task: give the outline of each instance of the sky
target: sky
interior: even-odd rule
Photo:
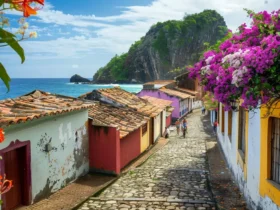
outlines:
[[[280,0],[117,0],[84,0],[80,1],[74,0],[47,0],[43,9],[38,11],[38,15],[28,18],[29,27],[28,31],[36,31],[39,36],[35,39],[29,39],[21,42],[21,46],[25,49],[26,61],[21,65],[20,58],[8,47],[2,48],[0,53],[1,61],[6,68],[11,78],[68,78],[77,73],[84,77],[91,78],[98,69],[106,64],[114,55],[124,53],[129,49],[130,45],[144,36],[151,26],[156,23],[168,20],[181,20],[185,14],[192,14],[201,12],[205,9],[214,9],[221,14],[224,18],[228,27],[234,31],[243,23],[250,23],[246,13],[242,8],[247,8],[256,11],[268,10],[269,11],[280,9]],[[5,29],[15,32],[18,25],[17,21],[22,14],[14,11],[10,12],[6,15],[10,18],[11,26]]]

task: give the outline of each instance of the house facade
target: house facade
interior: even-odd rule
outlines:
[[[144,89],[137,94],[139,97],[148,96],[149,96],[165,100],[172,101],[172,102],[171,106],[174,107],[174,111],[172,113],[172,120],[180,119],[181,118],[188,114],[192,109],[192,102],[194,97],[188,94],[184,93],[178,91],[165,88],[162,88],[158,89]]]
[[[149,120],[150,118],[127,107],[116,107],[106,104],[100,103],[96,103],[89,111],[89,149],[90,171],[114,174],[119,174],[124,167],[136,158],[150,146],[149,135]]]
[[[274,105],[269,111],[266,107],[250,112],[241,107],[238,108],[238,111],[224,111],[223,106],[220,104],[218,111],[209,111],[212,123],[215,119],[219,119],[219,125],[217,131],[218,139],[227,161],[228,165],[232,172],[251,209],[259,209],[280,210],[280,123],[280,117],[279,104]]]
[[[122,89],[118,87],[113,88],[95,90],[89,93],[83,95],[79,97],[84,99],[89,100],[99,101],[103,103],[109,104],[115,107],[128,107],[150,118],[149,124],[148,125],[150,142],[153,143],[157,141],[162,135],[162,124],[161,122],[163,118],[163,110],[158,107],[153,105],[146,100],[139,97]]]
[[[41,91],[34,91],[34,92],[12,100],[10,99],[0,101],[0,127],[5,129],[5,141],[0,144],[0,155],[4,158],[0,161],[1,175],[6,174],[7,179],[13,180],[13,188],[7,193],[2,196],[3,203],[2,209],[6,210],[13,209],[22,205],[29,205],[47,197],[89,171],[88,148],[88,109],[91,105],[73,98],[55,95]]]
[[[142,98],[146,100],[150,103],[158,107],[163,110],[162,115],[161,126],[162,130],[161,128],[162,136],[165,132],[165,128],[170,126],[171,124],[171,119],[172,113],[174,109],[171,105],[172,103],[172,101],[165,100],[156,98],[154,97],[148,96],[144,96],[140,98]]]

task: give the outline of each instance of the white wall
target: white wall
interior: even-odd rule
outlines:
[[[154,118],[154,140],[156,141],[161,135],[161,118],[160,114]]]
[[[201,108],[202,106],[202,101],[194,101],[192,105],[193,110],[194,109]]]
[[[30,141],[31,147],[31,164],[32,198],[33,201],[37,201],[62,188],[69,182],[88,172],[89,168],[88,155],[88,131],[87,127],[88,113],[87,109],[78,112],[57,116],[35,120],[30,122],[13,126],[6,130],[5,136],[6,138],[4,142],[0,144],[0,149],[6,148],[11,142],[16,140],[23,141]],[[44,151],[45,144],[51,141],[52,150],[48,153]]]
[[[266,197],[265,198],[261,197],[259,193],[260,177],[260,131],[260,111],[256,109],[255,113],[251,112],[249,113],[248,132],[248,148],[247,175],[247,179],[244,178],[244,173],[241,167],[237,162],[238,128],[238,112],[232,112],[232,129],[231,142],[228,133],[228,112],[225,112],[225,129],[224,136],[220,131],[218,128],[218,138],[226,159],[229,167],[233,173],[234,177],[238,184],[241,190],[244,194],[247,203],[252,209],[257,210],[263,209],[264,210],[280,210],[280,207],[274,204],[270,198]]]
[[[162,134],[164,134],[166,126],[166,109],[164,109],[162,113]]]

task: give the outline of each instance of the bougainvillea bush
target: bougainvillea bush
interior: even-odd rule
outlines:
[[[251,110],[259,107],[259,101],[263,104],[267,103],[271,99],[280,98],[280,20],[280,10],[269,13],[266,11],[255,13],[252,11],[246,10],[252,21],[250,28],[243,23],[239,28],[238,33],[234,34],[230,31],[228,32],[227,39],[223,40],[217,47],[205,52],[202,59],[192,67],[188,69],[190,78],[198,78],[206,91],[212,92],[216,100],[224,104],[226,110],[232,109],[231,104],[234,102],[242,101],[241,106]]]

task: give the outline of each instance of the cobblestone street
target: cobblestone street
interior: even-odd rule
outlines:
[[[215,203],[209,189],[207,164],[206,163],[206,153],[205,138],[209,137],[203,130],[200,116],[197,112],[188,116],[188,133],[185,139],[177,135],[175,131],[172,131],[169,143],[159,151],[152,156],[141,166],[129,172],[121,177],[98,197],[92,197],[79,208],[80,210],[97,209],[117,209],[121,210],[136,209],[142,210],[171,209],[183,209],[192,210],[215,209]]]

